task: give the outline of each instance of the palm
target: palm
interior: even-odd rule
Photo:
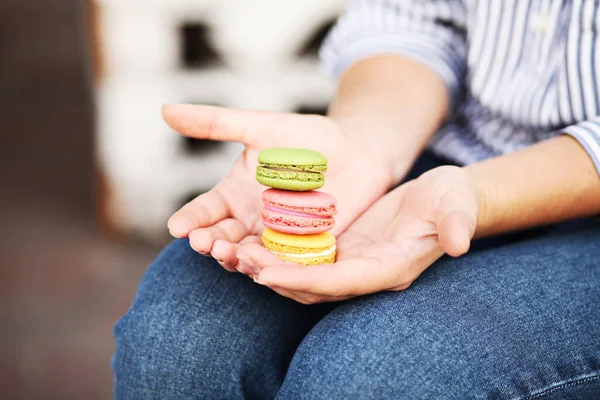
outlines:
[[[258,246],[245,246],[241,249],[260,269],[257,279],[280,293],[304,303],[343,300],[354,296],[386,290],[401,290],[406,288],[430,265],[445,252],[457,256],[467,251],[474,229],[478,211],[477,196],[472,179],[461,168],[443,167],[428,172],[416,180],[403,185],[383,197],[349,227],[338,239],[338,259],[336,263],[307,269],[289,264],[283,265],[277,258]]]
[[[261,193],[264,188],[254,180],[258,153],[261,149],[271,147],[301,147],[314,149],[326,155],[329,161],[326,183],[323,189],[338,199],[339,212],[333,233],[339,234],[359,215],[388,189],[390,182],[389,171],[379,159],[360,145],[350,140],[347,134],[339,124],[325,117],[263,112],[239,111],[200,106],[165,112],[165,120],[178,131],[191,136],[217,140],[233,140],[245,143],[246,147],[227,177],[209,193],[198,198],[187,205],[170,220],[170,229],[175,236],[189,236],[192,247],[201,252],[211,252],[215,257],[233,265],[236,263],[235,252],[238,243],[256,242],[262,229],[260,221]],[[182,221],[185,227],[176,226]]]
[[[358,260],[366,265],[377,265],[388,270],[386,275],[394,277],[386,280],[386,290],[396,290],[405,289],[421,272],[422,262],[416,263],[415,260],[427,261],[428,265],[443,254],[438,241],[436,222],[436,201],[442,194],[435,189],[418,187],[412,182],[396,189],[379,201],[351,226],[338,240],[338,261],[352,260],[355,264]],[[402,274],[396,273],[400,269]]]

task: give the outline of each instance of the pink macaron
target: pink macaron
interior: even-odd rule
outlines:
[[[300,235],[308,235],[321,233],[330,230],[334,225],[334,220],[333,215],[337,213],[336,206],[336,201],[331,195],[318,191],[296,192],[273,189],[271,188],[264,191],[262,197],[264,205],[261,215],[262,222],[267,227],[279,232]]]

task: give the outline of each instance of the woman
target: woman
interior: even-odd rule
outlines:
[[[600,212],[600,38],[599,4],[593,0],[539,2],[352,0],[321,51],[326,70],[339,78],[337,94],[326,117],[179,105],[164,107],[164,118],[174,129],[190,137],[243,142],[247,146],[228,176],[217,187],[184,206],[169,221],[170,233],[178,239],[168,246],[146,272],[130,311],[116,324],[115,395],[121,399],[218,398],[344,399],[349,398],[503,398],[586,399],[600,397],[600,224],[594,216]],[[338,238],[338,262],[307,269],[286,264],[256,244],[261,228],[259,217],[261,187],[253,181],[257,151],[270,147],[308,147],[329,157],[326,191],[338,198],[340,210],[334,232]]]

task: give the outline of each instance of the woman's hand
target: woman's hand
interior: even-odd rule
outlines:
[[[474,179],[467,171],[461,168],[448,166],[436,168],[401,186],[383,197],[355,222],[338,239],[338,259],[336,263],[311,267],[304,267],[284,262],[258,245],[241,246],[239,251],[240,269],[253,276],[256,282],[267,286],[285,296],[306,304],[344,300],[352,297],[380,291],[394,291],[406,289],[424,270],[445,253],[455,257],[466,253],[474,234],[480,208],[479,201],[480,195]]]
[[[392,183],[391,167],[373,146],[381,144],[369,139],[369,131],[362,135],[354,131],[352,127],[323,116],[237,110],[208,106],[175,105],[164,107],[163,114],[165,121],[178,132],[190,137],[223,141],[236,141],[246,144],[244,152],[240,155],[229,175],[213,189],[187,204],[170,218],[168,225],[171,234],[176,237],[189,237],[191,246],[197,251],[205,255],[209,253],[227,269],[234,271],[238,261],[235,255],[238,244],[260,242],[259,236],[263,228],[260,221],[261,193],[265,188],[255,181],[255,173],[258,152],[262,149],[272,147],[293,147],[310,148],[328,156],[328,170],[324,190],[338,199],[338,213],[333,234],[339,234],[366,209],[386,192]]]

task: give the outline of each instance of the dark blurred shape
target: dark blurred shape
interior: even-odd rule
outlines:
[[[436,18],[434,21],[436,25],[437,24],[446,28],[450,29],[455,33],[459,35],[464,39],[466,40],[467,38],[467,31],[465,27],[457,25],[456,22],[451,19]]]
[[[205,155],[218,150],[219,148],[223,146],[223,142],[209,140],[203,139],[198,139],[187,137],[183,137],[183,142],[186,153],[200,156]]]
[[[1,0],[0,9],[0,179],[0,382],[1,399],[112,399],[112,378],[110,358],[113,351],[112,328],[115,320],[127,310],[140,277],[157,250],[144,245],[112,242],[99,235],[95,216],[95,190],[93,118],[90,8],[85,0]]]
[[[56,204],[70,211],[92,216],[94,207],[92,80],[87,45],[89,25],[82,23],[87,10],[84,2],[73,0],[50,1],[44,0],[2,0],[0,4],[1,25],[0,42],[0,121],[2,121],[0,153],[0,181],[3,189],[0,201],[20,205],[25,202],[44,200],[45,205]]]
[[[218,151],[223,145],[223,142],[215,141],[204,139],[197,139],[189,137],[182,136],[182,140],[183,146],[185,152],[190,155],[201,156],[209,154],[214,151]],[[211,102],[205,102],[191,101],[187,104],[198,104],[214,106],[220,107],[223,105]]]
[[[181,207],[190,202],[202,194],[206,193],[206,191],[200,191],[196,192],[190,193],[184,197],[180,205]]]
[[[294,110],[295,113],[304,114],[309,114],[326,115],[328,110],[328,106],[326,105],[319,106],[315,105],[302,105],[300,106]]]
[[[209,27],[205,24],[201,23],[187,23],[181,27],[180,32],[181,38],[180,42],[182,47],[181,53],[184,66],[188,68],[201,68],[223,63],[217,51],[211,43]]]
[[[335,24],[337,20],[333,19],[326,22],[317,28],[300,49],[298,53],[299,57],[317,57],[320,48],[327,35]]]

